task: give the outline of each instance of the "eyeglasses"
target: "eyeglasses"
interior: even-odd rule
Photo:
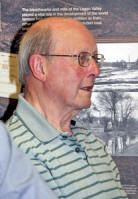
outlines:
[[[78,62],[81,67],[88,67],[91,63],[92,59],[96,62],[99,67],[102,67],[104,60],[105,59],[103,55],[101,54],[94,54],[93,56],[88,52],[81,52],[77,55],[63,55],[47,54],[41,54],[39,55],[46,56],[59,56],[57,57],[61,56],[68,57],[72,57],[72,58],[76,57],[78,58]]]

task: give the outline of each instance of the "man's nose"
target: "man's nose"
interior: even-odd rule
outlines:
[[[92,58],[91,63],[89,66],[89,73],[93,74],[96,78],[100,73],[100,69],[98,65],[95,61],[95,59],[94,61]]]

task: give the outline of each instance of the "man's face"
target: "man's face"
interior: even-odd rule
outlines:
[[[50,63],[47,67],[48,72],[47,73],[47,78],[45,83],[46,95],[49,96],[49,100],[53,100],[55,104],[56,103],[58,107],[63,109],[68,108],[72,110],[80,110],[84,108],[88,108],[91,104],[91,94],[95,79],[99,73],[99,69],[93,59],[88,67],[81,67],[78,62],[78,58],[66,57],[52,57],[52,61]],[[88,52],[94,55],[97,51],[96,43],[93,37],[89,31],[80,25],[67,27],[62,25],[55,35],[55,38],[59,38],[56,43],[55,51],[50,54],[63,55],[77,55],[81,52]]]

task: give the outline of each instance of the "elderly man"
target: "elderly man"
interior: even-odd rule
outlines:
[[[48,199],[55,199],[57,198],[47,185],[42,180],[37,172],[34,167],[25,155],[25,154],[20,151],[14,144],[8,131],[2,123],[0,121],[0,199],[37,199],[41,198]]]
[[[103,56],[98,54],[96,43],[94,37],[84,25],[75,20],[67,18],[58,18],[54,17],[41,20],[33,25],[24,36],[21,42],[19,53],[19,65],[20,81],[25,87],[24,94],[19,96],[19,100],[17,108],[12,117],[9,121],[8,125],[17,146],[26,153],[38,170],[44,181],[46,181],[59,198],[78,199],[91,198],[95,199],[128,198],[121,186],[119,176],[118,170],[111,158],[108,154],[105,146],[101,140],[95,136],[79,122],[72,119],[84,108],[88,108],[91,104],[91,94],[95,79],[99,74],[99,67],[103,60]]]

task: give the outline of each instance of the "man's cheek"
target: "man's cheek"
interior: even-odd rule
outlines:
[[[76,75],[79,81],[80,80],[81,82],[81,79],[82,81],[85,76],[85,70],[83,68],[79,68],[79,69],[76,74]]]

